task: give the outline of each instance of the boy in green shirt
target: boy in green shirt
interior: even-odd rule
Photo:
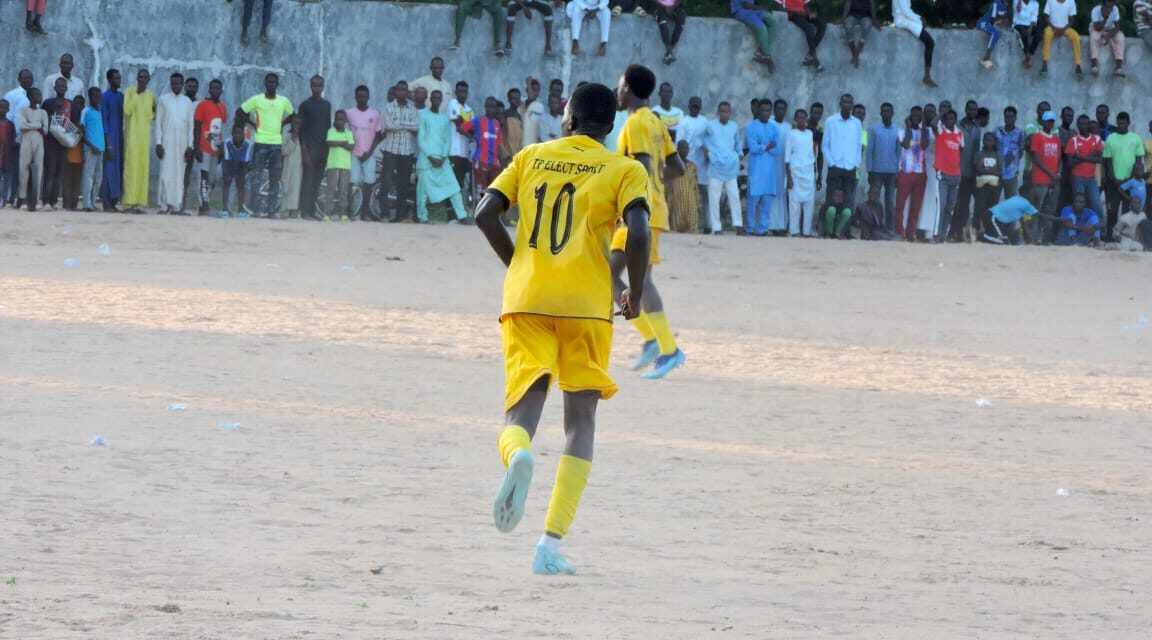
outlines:
[[[333,127],[328,131],[327,138],[328,153],[326,174],[327,184],[328,215],[323,216],[324,222],[335,218],[339,209],[341,213],[339,220],[348,221],[347,211],[349,195],[348,195],[351,166],[351,152],[354,147],[354,140],[352,132],[347,126],[347,115],[343,109],[335,112]]]

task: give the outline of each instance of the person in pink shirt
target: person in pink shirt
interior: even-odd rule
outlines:
[[[366,217],[372,217],[369,201],[372,189],[371,185],[376,182],[376,161],[374,155],[377,147],[383,138],[380,113],[368,105],[370,94],[368,87],[361,85],[355,89],[355,106],[346,110],[347,121],[353,135],[354,143],[350,180],[350,185],[361,185],[362,203],[349,203],[349,211],[354,212],[358,210]]]

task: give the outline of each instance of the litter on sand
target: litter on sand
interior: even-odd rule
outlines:
[[[218,428],[222,430],[229,431],[235,431],[240,427],[240,423],[234,422],[218,422]]]

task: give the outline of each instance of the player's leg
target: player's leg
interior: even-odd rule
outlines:
[[[545,520],[545,531],[538,543],[533,569],[537,573],[550,575],[575,573],[575,568],[560,552],[561,541],[566,536],[574,518],[591,470],[595,428],[595,411],[602,392],[596,391],[564,392],[564,413],[565,445],[563,454],[558,463],[554,485]]]
[[[633,370],[639,370],[651,365],[660,354],[657,337],[651,326],[648,315],[642,309],[640,315],[630,321],[642,337],[643,343],[640,355],[634,360],[631,366]],[[627,228],[619,228],[613,237],[609,259],[616,301],[620,299],[625,286],[621,277],[626,267],[626,257],[624,251],[627,239]]]
[[[506,474],[494,501],[493,510],[494,523],[499,531],[508,532],[516,527],[523,515],[534,467],[534,458],[531,451],[531,440],[536,431],[551,379],[555,369],[559,350],[554,318],[524,314],[510,314],[501,320],[506,376],[505,410],[507,424],[498,437],[498,446]]]
[[[608,373],[613,323],[602,320],[560,318],[556,322],[558,345],[558,383],[564,394],[564,410],[565,448],[557,466],[556,479],[545,520],[545,531],[537,545],[533,569],[535,573],[549,575],[575,573],[575,569],[559,551],[561,541],[568,533],[588,480],[592,462],[595,428],[595,413],[599,399],[612,397],[618,389]]]
[[[659,355],[655,360],[653,370],[641,375],[646,379],[660,379],[685,362],[685,355],[679,348],[663,306],[662,297],[653,277],[654,267],[662,262],[659,252],[660,239],[662,232],[658,229],[651,229],[651,234],[649,266],[645,281],[645,289],[641,304],[644,315],[646,316],[658,343]]]

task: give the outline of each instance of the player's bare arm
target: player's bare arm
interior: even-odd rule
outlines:
[[[639,203],[634,203],[627,208],[624,214],[624,219],[629,232],[625,250],[629,283],[621,296],[621,314],[627,319],[633,319],[641,313],[640,302],[643,296],[645,280],[648,274],[650,243],[647,206]]]
[[[508,209],[508,201],[502,194],[489,190],[481,201],[476,212],[476,223],[497,255],[507,267],[511,262],[514,251],[514,243],[499,217]],[[647,232],[645,227],[645,237],[647,237]]]

